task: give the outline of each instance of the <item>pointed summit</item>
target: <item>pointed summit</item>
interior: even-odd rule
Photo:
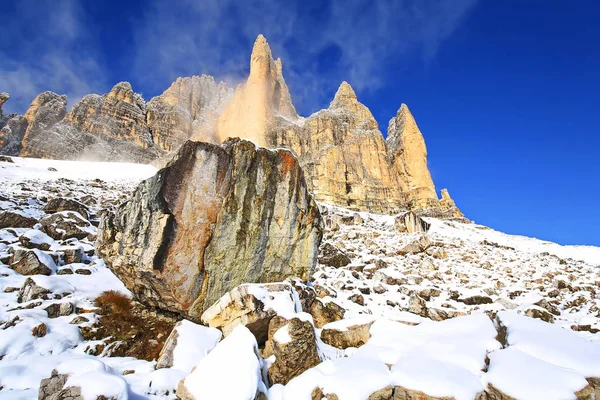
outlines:
[[[259,79],[265,79],[272,74],[273,70],[275,70],[275,66],[270,47],[265,37],[261,34],[259,34],[254,44],[252,51],[250,65],[250,77],[256,77]]]
[[[355,91],[349,83],[344,80],[340,85],[334,97],[329,106],[329,110],[338,113],[348,113],[352,118],[354,127],[357,128],[371,130],[378,130],[378,125],[370,110],[363,104],[358,101]]]
[[[357,100],[357,97],[355,92],[351,85],[346,81],[343,81],[340,85],[335,95],[334,100],[335,102],[335,99],[348,99]]]
[[[298,117],[290,97],[288,89],[282,74],[282,64],[279,58],[276,62],[272,56],[271,50],[264,36],[259,34],[253,46],[250,64],[250,73],[247,81],[239,86],[228,106],[220,116],[217,125],[217,140],[223,141],[230,137],[239,137],[248,139],[260,146],[268,146],[266,135],[269,128],[278,118],[294,119]]]
[[[427,150],[423,136],[418,127],[415,120],[406,104],[402,104],[395,117],[389,121],[386,143],[391,161],[400,176],[404,177],[403,185],[406,187],[403,189],[409,192],[412,200],[421,201],[429,199],[433,199],[437,200],[437,195],[435,189],[427,164]]]
[[[252,51],[252,55],[250,56],[253,58],[256,56],[271,56],[271,50],[269,45],[264,35],[260,34],[259,34],[255,40]]]

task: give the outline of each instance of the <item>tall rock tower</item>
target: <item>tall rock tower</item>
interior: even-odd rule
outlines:
[[[271,128],[275,116],[280,116],[286,118],[298,118],[296,111],[292,103],[288,89],[282,74],[281,59],[273,60],[271,50],[264,36],[259,34],[253,46],[250,64],[250,74],[246,82],[238,86],[231,101],[219,118],[217,125],[217,140],[223,141],[230,137],[241,137],[252,141],[259,146],[268,147],[266,132]]]
[[[386,142],[390,156],[392,167],[395,171],[403,190],[407,192],[410,200],[418,203],[422,206],[426,206],[429,200],[438,200],[432,178],[427,165],[427,150],[423,136],[406,104],[402,104],[395,117],[390,120],[388,126],[388,133]]]

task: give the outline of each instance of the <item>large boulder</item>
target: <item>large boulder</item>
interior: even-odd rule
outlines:
[[[111,369],[98,359],[82,357],[67,360],[58,365],[51,373],[50,377],[41,380],[38,395],[38,400],[82,400],[86,399],[105,400],[129,400],[129,386],[123,377],[114,374]]]
[[[337,268],[344,267],[351,263],[350,257],[344,252],[332,244],[330,243],[324,243],[320,250],[320,254],[318,260],[320,264]]]
[[[315,299],[311,305],[310,309],[310,313],[313,317],[314,323],[317,328],[320,328],[329,323],[337,321],[342,319],[345,313],[345,309],[329,299],[325,300],[319,299]]]
[[[168,165],[138,187],[131,200],[119,206],[115,213],[105,213],[101,220],[97,243],[98,251],[110,267],[140,301],[152,306],[179,313],[197,321],[204,310],[228,291],[244,282],[277,282],[293,276],[306,280],[314,267],[323,231],[322,221],[317,205],[306,188],[303,172],[293,154],[285,150],[273,151],[257,147],[249,141],[232,139],[220,146],[202,142],[186,142]]]
[[[430,227],[430,224],[422,219],[422,218],[413,212],[411,211],[396,216],[395,221],[395,226],[398,231],[404,233],[427,233]]]
[[[164,368],[176,368],[188,374],[192,371],[193,367],[199,363],[217,344],[221,340],[222,334],[219,330],[192,323],[186,320],[182,320],[176,324],[165,343],[157,361],[157,369]]]
[[[323,342],[340,349],[345,349],[351,347],[357,348],[363,345],[369,340],[370,336],[369,330],[374,321],[372,317],[368,316],[366,317],[357,317],[330,323],[324,326],[321,332],[321,338]]]
[[[51,275],[52,272],[56,270],[56,265],[52,258],[47,254],[37,249],[29,250],[24,252],[20,252],[19,257],[14,257],[16,258],[15,262],[10,265],[10,268],[22,275]]]

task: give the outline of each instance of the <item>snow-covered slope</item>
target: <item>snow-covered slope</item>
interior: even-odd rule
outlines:
[[[333,267],[322,257],[311,282],[324,302],[334,302],[346,309],[344,319],[324,327],[343,331],[357,324],[370,324],[368,342],[359,348],[336,349],[318,340],[320,354],[327,359],[284,385],[275,385],[268,389],[268,399],[310,399],[316,386],[325,394],[336,393],[339,399],[363,399],[385,387],[400,387],[432,396],[471,400],[487,386],[519,399],[570,399],[587,384],[586,378],[600,378],[600,248],[585,246],[565,246],[529,238],[504,234],[480,225],[427,218],[431,226],[428,235],[399,233],[393,216],[360,213],[321,204],[327,227],[324,242],[333,245],[349,258],[350,264]],[[9,211],[37,219],[48,217],[44,209],[49,199],[57,197],[74,198],[88,205],[90,224],[82,227],[82,237],[63,240],[49,238],[37,228],[0,228],[0,399],[37,399],[41,380],[50,377],[52,369],[69,375],[71,384],[81,386],[83,398],[95,399],[99,394],[120,398],[174,398],[178,382],[187,376],[192,393],[212,393],[220,385],[239,385],[231,393],[253,394],[260,387],[255,378],[257,368],[272,363],[273,358],[253,360],[253,345],[245,331],[230,337],[212,357],[202,358],[215,346],[219,333],[188,322],[177,327],[180,345],[171,368],[156,369],[156,363],[128,357],[108,357],[106,351],[91,355],[90,349],[103,342],[85,339],[80,332],[100,318],[94,310],[94,299],[106,289],[132,295],[94,253],[95,225],[100,210],[125,200],[138,183],[157,171],[149,165],[59,161],[13,158],[14,163],[0,161],[0,212]],[[49,275],[24,276],[8,265],[27,240],[42,249],[32,250],[50,271]],[[219,377],[218,371],[229,371],[228,364],[218,354],[229,355],[242,350],[252,378],[233,382],[230,375]],[[203,360],[197,371],[211,371],[211,382],[204,382],[190,371]],[[32,283],[49,291],[37,298],[31,294]],[[286,330],[276,336],[283,341],[291,340]],[[74,249],[82,249],[78,260],[71,259]],[[309,314],[302,313],[299,318],[312,320]],[[298,304],[289,304],[290,310],[299,309]],[[245,371],[241,362],[235,370]]]

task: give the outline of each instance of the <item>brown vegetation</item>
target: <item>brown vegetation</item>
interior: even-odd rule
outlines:
[[[90,354],[112,356],[129,356],[150,361],[157,358],[167,338],[177,321],[173,316],[160,314],[133,301],[118,291],[104,291],[95,301],[97,312],[102,315],[93,326],[80,328],[85,340],[103,340],[104,344],[96,345],[85,350]]]

